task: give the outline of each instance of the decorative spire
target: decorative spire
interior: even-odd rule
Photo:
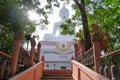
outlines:
[[[63,8],[65,8],[65,3],[63,3]]]

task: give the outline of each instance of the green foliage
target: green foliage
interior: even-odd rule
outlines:
[[[79,40],[83,40],[84,38],[84,34],[83,30],[79,29],[79,32],[77,32],[76,36]]]
[[[89,29],[91,31],[90,25],[94,23],[100,26],[104,32],[109,32],[111,39],[111,43],[110,43],[112,51],[113,50],[115,50],[120,48],[120,38],[119,34],[120,36],[119,30],[120,32],[120,1],[118,0],[85,0],[85,6],[86,4],[85,8],[87,13],[87,17],[88,21]],[[75,12],[75,13],[71,19],[71,22],[75,22],[76,24],[80,24],[81,26],[81,22],[82,20],[80,16],[81,16],[80,10],[75,3],[74,5],[73,3],[72,7]],[[62,26],[63,30],[63,33],[67,34],[65,33],[72,34],[70,33],[72,32],[68,33],[70,32],[68,31],[72,31],[74,27],[75,29],[76,25],[72,26],[72,28],[71,27],[69,28],[65,28],[65,27],[69,27],[68,25],[70,23],[66,23],[66,26],[65,24],[63,28]],[[78,0],[74,0],[79,2],[81,1]],[[71,25],[70,26],[73,24],[71,23],[70,22]],[[67,29],[71,29],[69,30]],[[74,31],[73,32],[74,34]]]
[[[91,65],[89,66],[88,66],[91,70],[95,71],[95,65]]]
[[[65,21],[66,22],[62,24],[59,26],[63,29],[62,34],[68,35],[67,34],[73,35],[74,33],[75,35],[75,27],[80,25],[77,24],[81,24],[81,20],[79,8],[74,4],[73,3],[72,7],[75,11],[75,13],[72,17],[70,20],[70,18]]]
[[[32,2],[35,0],[0,0],[0,51],[3,51],[10,54],[12,53],[11,50],[12,52],[13,40],[13,33],[17,31],[23,32],[25,34],[23,35],[30,34],[35,30],[35,25],[42,24],[40,25],[44,25],[48,24],[47,15],[47,11],[46,11],[42,8],[40,6],[40,2]],[[40,20],[38,24],[35,23],[29,20],[28,17],[27,11],[30,11],[28,10],[33,10],[39,14],[39,15],[43,15],[43,16]]]
[[[48,17],[47,13],[48,14],[52,13],[53,9],[53,6],[59,7],[60,3],[58,0],[46,0],[48,4],[43,7],[40,6],[41,2],[31,2],[35,0],[0,0],[0,37],[1,35],[0,42],[0,50],[3,50],[3,44],[4,46],[5,47],[7,47],[5,43],[4,45],[3,42],[4,40],[4,43],[9,42],[9,43],[13,41],[12,40],[13,32],[17,31],[21,31],[25,34],[29,34],[35,30],[35,27],[33,27],[37,24],[35,24],[28,19],[26,12],[29,10],[33,10],[38,13],[42,17],[37,25],[39,25],[40,24],[42,28],[46,26],[45,25],[49,23],[47,19]],[[120,27],[120,4],[119,0],[85,0],[86,10],[87,14],[88,24],[90,25],[93,23],[97,24],[102,27],[103,30],[106,31],[110,32],[111,38],[111,46],[113,50],[116,49],[120,48],[120,36],[119,29],[120,31],[119,25]],[[75,3],[72,6],[75,13],[71,19],[67,19],[61,26],[62,29],[63,27],[63,31],[62,34],[69,34],[71,35],[75,33],[75,27],[81,25],[81,22],[82,20],[80,16],[81,16],[80,10]],[[70,2],[70,0],[60,0],[63,1]],[[10,36],[6,39],[6,37],[2,35]],[[83,0],[77,0],[79,2]],[[6,30],[8,31],[3,31]]]
[[[85,6],[89,7],[90,9],[87,9],[88,21],[90,26],[92,23],[95,23],[102,27],[101,27],[104,31],[108,31],[110,33],[110,36],[111,36],[111,43],[110,43],[111,44],[111,49],[114,50],[120,48],[120,36],[117,35],[120,35],[118,26],[120,26],[120,20],[118,18],[120,17],[120,3],[119,0],[102,0],[98,2],[98,1],[95,2],[95,1],[89,0],[91,2],[88,5]],[[115,44],[118,44],[118,45],[115,45]],[[91,11],[90,9],[92,9]]]
[[[54,6],[59,7],[59,3],[60,4],[57,0],[47,0],[48,4],[47,4],[43,6],[41,6],[41,2],[38,1],[40,0],[0,0],[0,38],[1,36],[0,41],[0,51],[3,51],[10,54],[12,50],[13,40],[13,33],[17,31],[23,32],[25,34],[23,35],[30,34],[35,30],[35,26],[37,25],[41,26],[40,28],[42,29],[49,23],[48,18],[48,14],[51,14],[53,10],[52,7]],[[28,13],[26,12],[30,11],[28,10],[36,12],[40,16],[39,23],[35,23],[35,21],[30,21],[28,18]],[[23,41],[25,41],[24,39]]]
[[[0,41],[0,51],[3,51],[10,54],[12,53],[13,39],[13,33],[17,31],[18,31],[26,33],[26,29],[28,34],[29,33],[33,32],[34,29],[35,31],[35,27],[34,27],[32,22],[28,19],[28,17],[25,12],[28,10],[23,10],[25,9],[20,6],[25,3],[21,2],[24,0],[1,0],[0,3],[0,38],[1,36]],[[33,30],[31,30],[25,26],[30,25]]]
[[[13,41],[13,32],[10,30],[8,30],[10,29],[6,27],[5,29],[4,26],[0,25],[0,51],[1,51],[11,54],[12,50],[11,47],[12,49]]]
[[[74,27],[76,24],[74,21],[73,23],[71,19],[68,19],[64,22],[66,23],[64,23],[59,26],[63,29],[61,33],[67,35],[69,33],[71,35],[75,33]]]

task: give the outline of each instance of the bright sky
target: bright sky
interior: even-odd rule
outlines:
[[[50,22],[50,24],[48,25],[46,25],[48,29],[46,30],[40,30],[38,26],[36,30],[33,34],[38,35],[39,35],[39,39],[40,38],[39,40],[42,40],[42,39],[44,35],[44,34],[48,33],[52,33],[53,27],[55,22],[57,22],[61,20],[59,16],[59,12],[60,10],[63,6],[63,2],[62,2],[59,8],[55,7],[53,8],[54,10],[53,14],[51,14],[48,18],[48,19]],[[33,20],[39,19],[38,15],[32,12],[29,12],[30,15],[29,16],[30,19]],[[66,7],[69,11],[69,19],[71,16],[74,12],[71,7],[71,4],[67,5],[68,4],[65,5]],[[41,4],[45,4],[45,2],[46,0],[42,0],[40,1],[44,3]]]

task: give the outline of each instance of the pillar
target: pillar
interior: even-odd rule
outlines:
[[[77,54],[78,48],[78,44],[76,42],[74,45],[74,57],[75,59]]]
[[[43,61],[43,65],[42,69],[44,72],[44,67],[45,59],[43,55],[41,61]]]
[[[37,46],[37,60],[40,61],[40,53],[41,43],[39,42]]]
[[[100,41],[102,41],[102,40],[98,33],[94,33],[91,38],[92,38],[91,41],[92,39],[93,47],[93,51],[94,57],[95,71],[98,72],[99,72],[100,62],[100,51],[101,53],[100,49],[101,49],[100,45]]]
[[[34,63],[34,56],[36,43],[35,41],[35,37],[34,35],[31,39],[31,45],[30,58],[30,65],[31,67]]]
[[[73,65],[72,60],[75,60],[75,57],[73,55],[71,58],[71,74],[73,71]]]
[[[15,75],[17,66],[19,53],[21,45],[22,37],[23,37],[22,32],[15,32],[14,35],[14,39],[13,50],[12,57],[11,70],[11,75]]]
[[[74,56],[75,60],[76,60],[76,56],[77,57],[79,53],[77,52],[81,49],[80,46],[80,42],[78,40],[74,45],[74,51],[75,49]]]
[[[84,63],[84,59],[85,47],[84,40],[82,40],[84,39],[80,40],[80,44],[81,52],[81,63],[83,64]]]

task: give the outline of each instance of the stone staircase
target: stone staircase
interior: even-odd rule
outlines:
[[[72,77],[72,75],[43,75],[42,79],[40,80],[74,80]]]
[[[72,74],[70,70],[44,70],[43,75],[41,79],[42,80],[75,80],[72,78]]]

